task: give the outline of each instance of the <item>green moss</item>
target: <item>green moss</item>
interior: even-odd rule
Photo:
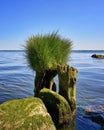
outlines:
[[[46,128],[42,130],[48,130],[52,127],[55,130],[55,128],[52,120],[49,114],[48,114],[46,109],[41,99],[32,97],[29,97],[31,98],[27,98],[18,100],[9,101],[4,103],[0,105],[0,130],[18,130],[22,129],[31,130],[40,130],[44,127]]]
[[[48,111],[52,117],[53,121],[55,122],[56,126],[60,125],[66,122],[70,119],[71,111],[70,107],[68,103],[65,98],[60,95],[59,94],[48,89],[45,88],[41,90],[39,96],[43,101],[45,104]]]

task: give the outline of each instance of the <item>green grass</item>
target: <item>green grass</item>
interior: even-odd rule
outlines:
[[[68,39],[62,38],[59,34],[58,36],[57,32],[52,32],[54,33],[43,35],[38,35],[40,34],[33,36],[32,36],[26,41],[25,50],[25,56],[28,62],[28,64],[33,70],[38,71],[42,71],[52,69],[52,70],[56,69],[58,64],[65,64],[67,62],[70,55],[69,55],[71,51],[72,46],[72,42]]]

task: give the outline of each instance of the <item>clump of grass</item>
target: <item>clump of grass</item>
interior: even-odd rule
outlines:
[[[63,38],[59,35],[58,34],[57,32],[54,32],[50,34],[40,35],[39,34],[34,36],[34,35],[29,38],[26,42],[25,49],[26,58],[28,62],[28,64],[33,70],[38,71],[51,70],[49,69],[53,70],[56,69],[58,64],[64,64],[68,61],[69,55],[71,51],[72,45],[72,41],[68,39]]]

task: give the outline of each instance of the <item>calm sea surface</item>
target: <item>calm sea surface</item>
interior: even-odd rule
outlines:
[[[78,69],[77,86],[77,106],[78,110],[77,112],[80,116],[81,112],[81,109],[90,109],[90,110],[98,112],[99,111],[104,112],[104,59],[97,59],[91,58],[91,55],[96,53],[97,54],[104,54],[104,51],[73,51],[71,55],[71,57],[68,63],[69,65],[74,67]],[[9,100],[23,98],[31,96],[35,95],[34,94],[34,80],[35,72],[34,72],[27,66],[25,57],[24,56],[24,52],[22,51],[0,51],[0,103],[2,103]],[[57,76],[55,79],[56,83],[58,82]],[[81,130],[81,129],[82,128],[78,129]]]

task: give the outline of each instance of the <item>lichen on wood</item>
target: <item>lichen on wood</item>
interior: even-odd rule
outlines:
[[[70,66],[66,64],[64,65],[58,65],[57,70],[59,81],[59,94],[63,96],[68,102],[72,110],[76,109],[76,84],[77,72],[78,72],[76,68],[70,67]]]

